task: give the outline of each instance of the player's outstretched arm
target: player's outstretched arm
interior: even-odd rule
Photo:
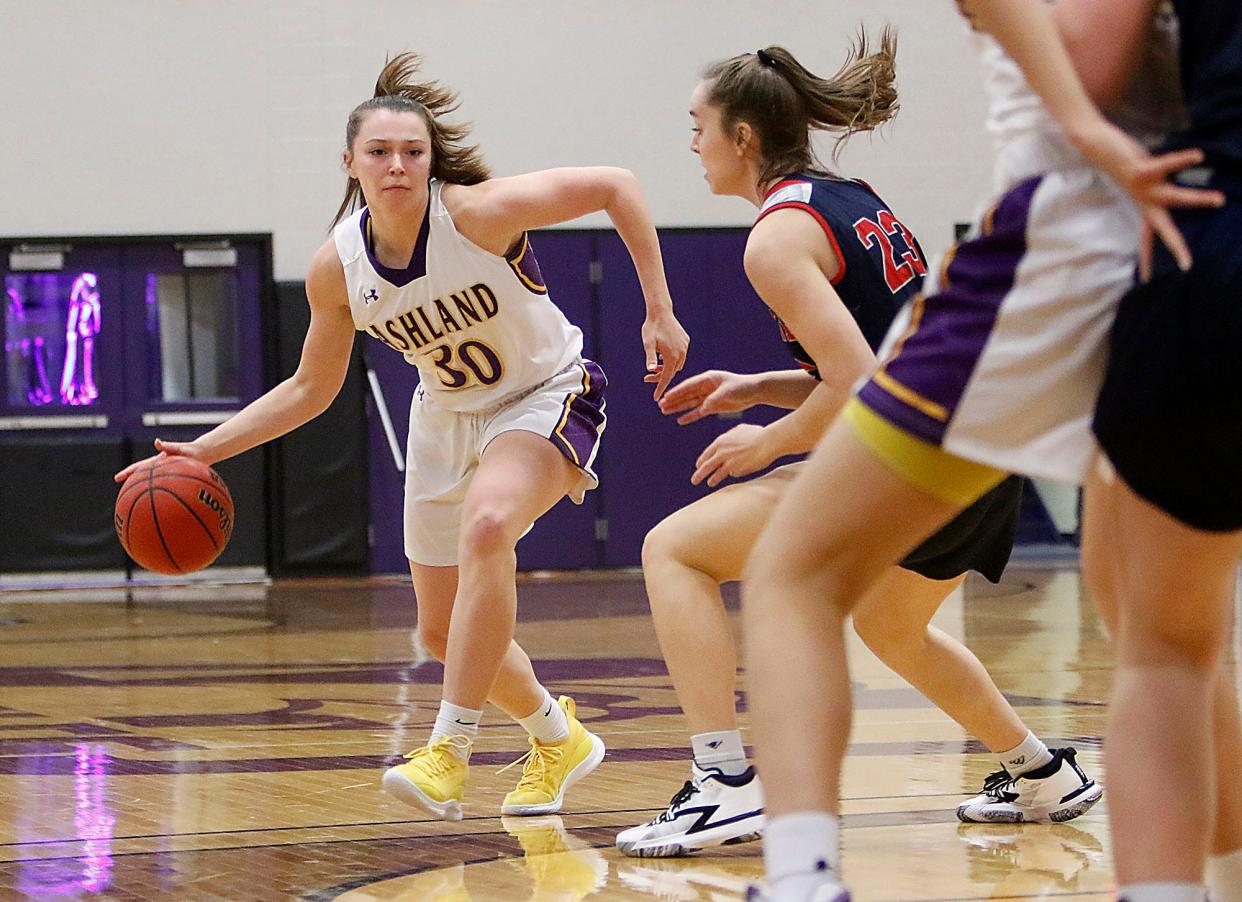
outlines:
[[[325,411],[339,391],[347,370],[355,332],[349,308],[343,273],[333,245],[331,239],[316,254],[307,277],[307,292],[312,315],[298,367],[295,373],[218,426],[191,442],[175,443],[157,439],[155,445],[161,455],[186,455],[209,464],[234,456],[289,432]],[[114,480],[124,482],[131,472],[146,461],[137,461],[116,474]]]
[[[488,249],[507,248],[523,231],[561,223],[602,210],[609,216],[634,262],[646,303],[646,317],[642,330],[648,381],[656,383],[654,397],[658,400],[685,361],[690,339],[676,319],[666,281],[658,240],[640,185],[631,171],[613,167],[579,167],[552,169],[465,186],[453,186],[452,212],[457,226],[475,242]]]
[[[828,246],[820,226],[809,216],[797,209],[774,211],[760,221],[751,232],[744,261],[748,278],[762,299],[798,337],[798,341],[817,364],[821,380],[802,406],[766,427],[782,454],[801,453],[812,449],[847,400],[854,385],[874,366],[875,358],[855,320],[837,294],[823,268]]]
[[[993,35],[1015,62],[1021,67],[1028,81],[1069,138],[1089,160],[1112,176],[1139,204],[1146,222],[1168,247],[1183,269],[1190,267],[1190,252],[1167,210],[1171,207],[1220,206],[1225,201],[1219,192],[1180,187],[1168,181],[1169,175],[1203,160],[1199,150],[1185,150],[1153,157],[1140,144],[1106,121],[1086,93],[1061,40],[1051,14],[1041,0],[955,0],[976,27]],[[1151,0],[1106,0],[1110,3],[1147,4]]]
[[[854,384],[874,365],[875,357],[849,311],[834,290],[830,281],[838,264],[819,223],[799,210],[776,210],[765,217],[751,229],[744,260],[747,276],[763,301],[792,330],[816,364],[822,378],[795,410],[766,426],[742,423],[715,439],[698,458],[691,483],[716,486],[729,477],[740,478],[757,472],[784,456],[812,451],[847,399]]]
[[[766,405],[789,409],[795,409],[805,402],[817,383],[809,373],[800,369],[741,374],[718,370],[709,370],[687,378],[670,388],[659,401],[660,411],[666,415],[678,415],[678,425],[686,425],[712,415],[740,412],[757,405]]]

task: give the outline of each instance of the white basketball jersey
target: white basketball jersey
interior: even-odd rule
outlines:
[[[992,37],[977,32],[973,37],[983,65],[985,89],[989,98],[988,126],[997,147],[996,189],[1003,192],[1025,178],[1051,170],[1087,165],[1028,84],[1021,71]],[[1180,91],[1180,74],[1178,68],[1178,23],[1170,3],[1161,3],[1138,69],[1122,99],[1107,112],[1109,120],[1151,148],[1184,121],[1184,106]]]
[[[501,257],[484,250],[458,233],[441,196],[444,182],[431,180],[428,210],[409,267],[393,271],[375,259],[369,238],[370,214],[365,207],[337,225],[333,237],[343,267],[354,325],[403,354],[406,360],[418,368],[423,389],[447,410],[478,411],[551,378],[582,355],[582,334],[550,300],[525,234],[512,254]]]

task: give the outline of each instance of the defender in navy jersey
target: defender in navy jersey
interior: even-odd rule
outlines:
[[[604,755],[604,743],[577,720],[573,698],[554,700],[536,678],[527,654],[513,641],[516,603],[514,545],[541,515],[567,494],[577,502],[597,481],[591,467],[604,425],[604,376],[597,364],[581,358],[582,335],[551,302],[528,242],[527,231],[602,210],[609,215],[634,260],[648,311],[642,334],[648,373],[657,400],[684,361],[688,339],[672,312],[656,235],[639,186],[630,172],[611,168],[564,168],[493,180],[475,148],[464,144],[469,130],[438,120],[437,113],[456,108],[452,91],[416,79],[419,57],[401,53],[382,69],[372,98],[354,108],[348,120],[343,161],[350,177],[333,234],[315,255],[306,284],[312,318],[296,374],[193,443],[156,443],[161,452],[216,462],[286,433],[324,411],[341,386],[357,329],[403,354],[422,376],[412,401],[405,487],[405,539],[418,611],[418,635],[425,648],[445,663],[442,703],[428,742],[383,774],[384,789],[443,820],[460,820],[470,752],[487,699],[521,723],[531,739],[518,785],[501,803],[502,814],[546,814],[560,810],[567,789],[594,769]]]
[[[793,410],[767,427],[743,424],[721,435],[701,455],[691,481],[713,485],[757,472],[784,455],[810,452],[855,383],[874,365],[874,350],[899,308],[917,295],[925,268],[921,249],[909,230],[867,184],[827,174],[811,152],[810,130],[829,129],[846,134],[885,122],[895,109],[892,37],[887,32],[877,53],[859,47],[844,69],[831,79],[818,79],[778,46],[711,65],[691,99],[695,150],[713,193],[742,197],[759,209],[744,256],[747,275],[774,315],[800,369],[745,375],[709,370],[672,387],[660,407],[684,423],[762,403]],[[658,818],[618,834],[617,846],[628,855],[648,857],[679,855],[709,846],[755,839],[764,830],[764,793],[744,751],[735,713],[736,651],[718,586],[742,577],[751,549],[774,508],[804,464],[796,463],[722,488],[666,518],[649,533],[643,549],[644,574],[662,650],[690,728],[694,762],[690,779]],[[930,617],[971,568],[996,581],[1009,555],[1020,488],[1017,480],[1004,485],[889,571],[883,587],[854,616],[857,632],[887,663],[983,741],[1027,785],[1018,804],[990,810],[991,798],[969,800],[958,809],[962,819],[1064,820],[1077,816],[1099,797],[1099,789],[1074,767],[1073,752],[1050,750],[1026,728],[967,648],[929,625]],[[761,610],[747,612],[748,626],[787,632],[801,628]],[[825,783],[805,781],[802,802],[833,790]],[[796,830],[814,832],[821,825],[798,823]],[[843,99],[848,85],[865,85]]]
[[[768,190],[756,223],[777,210],[795,209],[806,212],[822,229],[838,264],[830,283],[855,322],[872,351],[877,351],[899,310],[919,297],[927,267],[917,240],[866,182],[821,175],[796,175],[783,178]],[[997,583],[1010,555],[1022,491],[1021,477],[1010,477],[966,509],[950,524],[920,544],[903,559],[901,566],[933,579],[951,579],[970,569]],[[788,325],[776,314],[782,337],[796,362],[818,381],[823,381],[816,364]]]
[[[781,179],[767,191],[757,222],[776,209],[802,209],[821,225],[838,261],[838,269],[831,282],[873,350],[878,348],[897,312],[919,293],[926,270],[923,253],[914,236],[864,181],[812,175],[793,175]],[[796,341],[789,347],[801,364],[813,369],[813,362]]]

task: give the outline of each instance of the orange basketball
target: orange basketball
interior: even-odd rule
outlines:
[[[122,546],[132,559],[144,568],[159,573],[173,575],[197,571],[211,564],[225,548],[232,531],[234,511],[232,499],[225,483],[211,467],[190,457],[173,455],[159,458],[133,472],[120,488],[115,508],[115,527]]]

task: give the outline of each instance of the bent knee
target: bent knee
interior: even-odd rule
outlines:
[[[856,634],[875,655],[883,660],[908,654],[921,648],[926,643],[927,631],[925,624],[913,625],[905,624],[881,613],[864,610],[855,610],[853,614],[853,627]]]
[[[662,520],[647,532],[642,546],[641,559],[644,567],[653,566],[670,561],[684,562],[685,550],[684,531],[679,527],[677,512]]]
[[[420,621],[417,626],[417,635],[422,648],[429,654],[441,662],[445,661],[448,641],[448,625],[427,623]]]
[[[668,566],[683,567],[713,578],[719,582],[726,578],[719,572],[727,562],[720,560],[713,561],[713,554],[705,546],[705,539],[695,532],[690,521],[678,511],[665,518],[648,532],[643,543],[641,560],[645,571],[654,572]]]
[[[474,554],[487,554],[513,550],[522,531],[510,517],[499,511],[491,509],[481,509],[470,513],[463,518],[459,541],[464,555]]]
[[[1123,662],[1149,665],[1183,667],[1207,673],[1215,671],[1227,642],[1227,636],[1216,630],[1208,629],[1196,623],[1166,617],[1143,630],[1129,629],[1124,624],[1121,632],[1120,649]]]
[[[835,560],[830,556],[812,556],[781,548],[778,543],[766,542],[756,548],[747,561],[742,574],[744,603],[748,597],[779,597],[794,595],[805,597],[809,593],[820,599],[825,606],[834,608],[843,616],[849,614],[865,596],[870,584],[865,573],[855,572],[845,561]]]

